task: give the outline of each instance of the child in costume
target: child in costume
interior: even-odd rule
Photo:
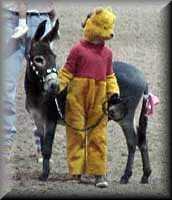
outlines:
[[[95,185],[98,187],[107,187],[108,183],[106,179],[107,167],[107,116],[103,115],[102,120],[101,117],[103,113],[102,105],[109,97],[119,98],[119,89],[116,78],[112,69],[112,50],[105,45],[105,41],[111,39],[113,36],[113,31],[116,19],[115,15],[110,8],[97,8],[88,16],[83,25],[84,38],[74,45],[71,49],[64,67],[60,69],[59,75],[60,83],[60,91],[61,91],[68,86],[68,91],[66,105],[65,119],[67,123],[66,129],[67,135],[67,154],[69,173],[74,176],[80,178],[82,174],[95,175]],[[87,127],[92,127],[95,123],[97,125],[88,130]],[[97,121],[98,119],[101,119],[98,124]]]

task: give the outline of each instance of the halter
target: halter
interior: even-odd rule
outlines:
[[[44,76],[39,74],[41,73],[35,68],[37,68],[36,64],[35,66],[33,62],[30,58],[30,55],[28,55],[28,59],[29,65],[34,73],[38,78],[40,82],[41,83],[45,83],[46,77],[48,75],[52,73],[58,74],[58,72],[56,68],[56,65],[51,67],[52,68],[48,68],[46,71],[45,75]]]

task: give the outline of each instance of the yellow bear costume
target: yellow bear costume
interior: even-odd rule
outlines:
[[[104,9],[100,8],[97,8],[91,15],[90,13],[91,17],[88,17],[85,22],[84,31],[84,37],[90,41],[97,39],[105,40],[110,39],[113,37],[114,32],[114,28],[116,20],[116,16],[113,14],[111,9],[109,8]]]
[[[90,175],[105,175],[107,171],[107,116],[103,114],[102,105],[107,99],[107,97],[115,93],[119,94],[119,89],[116,78],[112,69],[112,51],[105,45],[104,41],[113,37],[113,30],[116,18],[110,9],[99,8],[92,12],[90,16],[86,20],[84,26],[84,39],[82,39],[72,47],[68,56],[66,63],[59,73],[60,85],[60,90],[62,90],[68,85],[68,91],[66,103],[66,108],[65,119],[68,125],[66,126],[67,136],[67,155],[69,170],[70,175],[80,175],[86,173]],[[90,127],[96,123],[95,127],[87,131],[83,131],[85,128]],[[98,119],[101,119],[97,125]]]

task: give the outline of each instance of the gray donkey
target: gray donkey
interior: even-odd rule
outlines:
[[[149,95],[148,92],[148,85],[142,72],[135,67],[126,63],[120,62],[113,62],[113,69],[116,75],[120,89],[120,93],[121,103],[116,103],[113,97],[108,101],[108,113],[109,119],[116,121],[121,127],[123,131],[125,136],[128,149],[128,157],[126,166],[124,174],[121,178],[120,183],[124,184],[128,183],[130,176],[131,178],[133,165],[135,151],[136,149],[136,145],[138,146],[141,153],[143,168],[143,175],[140,183],[148,183],[148,179],[151,173],[149,158],[147,141],[146,136],[146,132],[148,120],[147,111],[147,104]],[[142,98],[142,106],[137,130],[134,123],[135,112],[138,105]]]
[[[50,48],[50,42],[56,38],[58,32],[59,24],[58,19],[53,28],[46,36],[42,37],[44,33],[46,20],[39,25],[34,37],[33,38],[27,60],[27,66],[25,78],[26,108],[33,118],[36,126],[35,135],[40,138],[42,157],[43,155],[43,171],[39,179],[45,182],[48,178],[50,169],[49,162],[52,152],[52,147],[56,126],[56,124],[61,123],[62,119],[64,116],[66,95],[67,91],[66,89],[59,94],[57,94],[58,88],[58,73],[56,69],[55,55]],[[127,184],[132,174],[135,149],[137,144],[141,152],[143,167],[143,175],[140,183],[148,183],[148,179],[151,173],[148,151],[146,136],[146,131],[148,118],[146,114],[146,107],[148,92],[148,87],[142,72],[133,66],[122,62],[114,62],[113,67],[115,74],[116,74],[120,89],[121,101],[117,103],[113,97],[108,102],[108,113],[109,119],[116,121],[121,127],[125,135],[128,148],[128,158],[126,168],[124,174],[121,178],[121,184]],[[141,112],[138,126],[137,131],[134,126],[134,120],[135,112],[139,102],[142,98],[143,99]]]

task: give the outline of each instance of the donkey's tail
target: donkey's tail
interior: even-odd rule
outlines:
[[[147,105],[148,93],[148,84],[147,84],[145,89],[142,102],[142,106],[140,115],[139,120],[139,126],[137,128],[138,143],[139,149],[146,141],[146,133],[148,122],[148,116],[146,114],[147,108],[146,110]]]

